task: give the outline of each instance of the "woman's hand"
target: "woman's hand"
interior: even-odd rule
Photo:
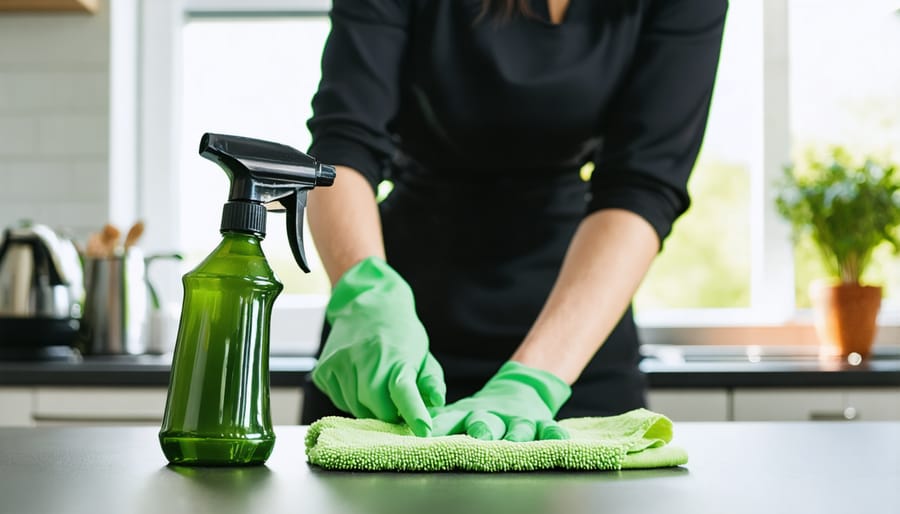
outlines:
[[[444,405],[446,390],[442,369],[428,350],[428,337],[415,311],[412,291],[402,277],[380,258],[370,257],[349,269],[335,285],[331,299],[326,309],[326,317],[332,327],[312,376],[315,385],[326,394],[338,408],[360,418],[375,418],[390,422],[405,421],[417,436],[427,436],[431,433],[432,420],[427,407]]]
[[[434,420],[432,435],[438,436],[464,433],[476,438],[486,440],[505,440],[519,442],[553,439],[568,439],[568,433],[554,421],[555,415],[571,394],[571,389],[566,383],[551,373],[526,366],[510,360],[475,394],[446,406],[430,409]]]

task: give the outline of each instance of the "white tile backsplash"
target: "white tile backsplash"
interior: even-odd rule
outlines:
[[[46,204],[44,212],[48,219],[55,220],[64,220],[63,222],[57,221],[56,226],[63,228],[72,227],[79,229],[88,228],[94,231],[99,230],[100,226],[96,225],[89,225],[85,227],[77,224],[77,220],[85,220],[102,219],[106,212],[106,206],[93,202],[64,201]]]
[[[0,115],[0,177],[4,176],[2,160],[15,156],[28,156],[36,154],[38,143],[38,118],[34,116],[22,115],[12,115],[8,116]]]
[[[5,14],[0,17],[0,68],[7,70],[48,70],[80,72],[89,69],[100,71],[108,69],[109,53],[109,27],[108,6],[104,0],[97,14],[50,13],[28,14]]]
[[[16,76],[15,74],[0,72],[0,112],[7,112],[13,110],[14,100],[14,95]]]
[[[4,191],[0,194],[10,199],[29,199],[38,198],[57,201],[71,199],[70,192],[72,184],[72,176],[70,165],[64,161],[22,161],[10,160],[5,163],[9,168],[4,174]]]
[[[53,156],[70,156],[75,157],[108,155],[108,128],[109,122],[108,115],[71,115],[59,114],[57,115],[43,115],[38,118],[38,138],[37,151],[40,155]]]
[[[0,102],[0,113],[88,114],[106,111],[109,98],[109,77],[107,71],[54,71],[29,71],[0,73],[0,92],[4,98]]]
[[[0,16],[0,229],[23,218],[69,230],[79,238],[99,229],[109,216],[109,96],[110,30],[107,2],[103,1],[97,14],[50,13]]]
[[[107,160],[101,159],[92,160],[88,158],[84,158],[70,162],[71,182],[70,198],[76,198],[82,201],[96,204],[106,202],[109,197],[109,180],[106,180],[108,164]],[[102,176],[103,180],[97,179]]]

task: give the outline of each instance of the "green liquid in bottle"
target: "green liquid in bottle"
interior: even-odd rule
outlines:
[[[185,465],[247,465],[264,463],[271,453],[275,439],[269,407],[269,326],[273,302],[283,287],[274,274],[264,256],[259,239],[251,235],[227,232],[219,246],[195,269],[183,276],[184,300],[173,361],[165,415],[159,435],[161,446],[170,463]]]

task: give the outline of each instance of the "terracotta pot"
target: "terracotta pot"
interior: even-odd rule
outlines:
[[[876,319],[880,308],[882,296],[882,288],[877,286],[865,286],[853,283],[844,283],[836,284],[825,281],[817,281],[810,285],[809,293],[814,309],[816,331],[821,345],[820,354],[827,357],[845,357],[852,353],[858,353],[865,358],[870,352],[876,331]]]

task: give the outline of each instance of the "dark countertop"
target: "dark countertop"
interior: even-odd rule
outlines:
[[[277,439],[273,455],[265,466],[237,468],[192,468],[167,466],[158,444],[156,427],[74,428],[0,428],[0,511],[19,514],[188,513],[354,513],[399,514],[416,513],[565,514],[634,512],[684,514],[813,512],[824,514],[858,512],[897,512],[900,504],[900,422],[684,423],[675,424],[675,443],[687,449],[691,460],[685,467],[615,472],[556,472],[489,474],[459,473],[349,473],[322,471],[307,464],[304,453],[305,426],[276,427]]]
[[[819,387],[900,387],[900,346],[878,346],[866,360],[856,356],[847,359],[819,357],[817,346],[688,346],[644,345],[641,352],[645,356],[640,367],[647,375],[652,388]]]
[[[844,361],[824,361],[805,351],[787,350],[747,351],[747,347],[722,347],[685,350],[667,348],[664,352],[648,351],[641,365],[652,388],[813,387],[900,387],[900,347],[882,349],[870,359],[854,366]],[[84,357],[81,362],[0,362],[0,386],[168,386],[171,356],[142,355],[109,357]],[[270,362],[271,385],[276,386],[300,386],[315,363],[313,357],[291,356],[273,356]]]
[[[171,355],[144,355],[124,356],[104,356],[84,357],[81,362],[22,362],[0,361],[0,386],[65,386],[168,386],[171,362]],[[270,357],[270,380],[272,386],[300,386],[315,363],[315,359],[311,357],[293,356]]]
[[[844,363],[808,361],[794,362],[704,362],[667,363],[645,358],[640,367],[647,375],[651,388],[693,388],[733,388],[737,387],[758,388],[823,387],[900,387],[900,360],[885,360],[853,365]]]

